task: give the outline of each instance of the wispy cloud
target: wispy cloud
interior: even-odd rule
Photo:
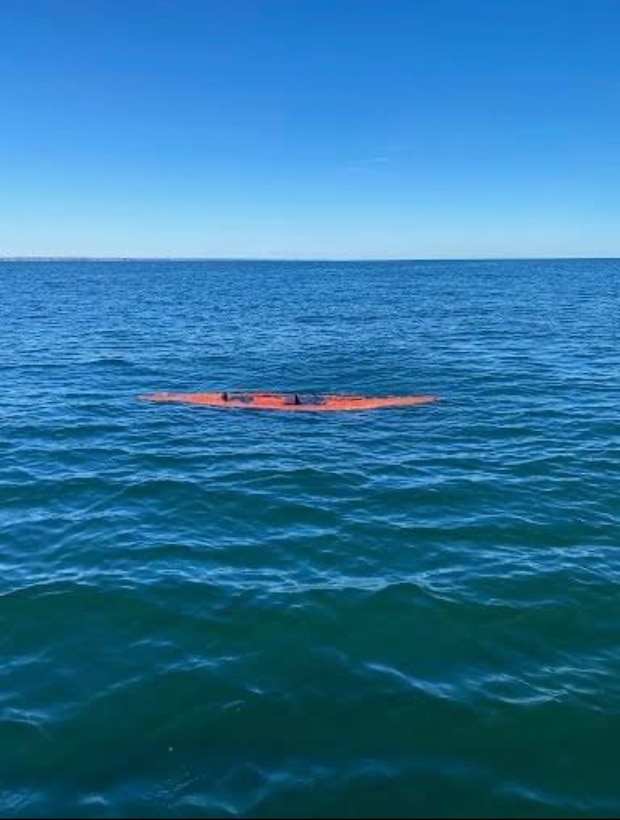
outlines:
[[[399,144],[388,144],[374,155],[351,161],[345,166],[351,170],[361,170],[378,166],[383,166],[395,161],[400,156],[409,150],[409,147]]]

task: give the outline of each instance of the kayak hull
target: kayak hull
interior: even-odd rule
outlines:
[[[178,403],[226,409],[241,409],[274,410],[293,412],[325,412],[367,410],[430,404],[438,401],[438,396],[426,395],[393,396],[387,397],[370,397],[355,395],[318,395],[306,396],[300,393],[296,403],[295,394],[268,393],[262,392],[232,393],[186,393],[159,392],[141,396],[142,400],[167,403]]]

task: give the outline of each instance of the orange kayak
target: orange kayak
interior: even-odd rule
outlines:
[[[291,394],[260,392],[239,392],[181,393],[159,392],[139,397],[143,400],[158,402],[171,402],[212,407],[234,409],[252,409],[314,412],[367,410],[394,407],[431,404],[438,401],[438,397],[430,395],[419,395],[380,397],[370,397],[351,395],[305,394]]]

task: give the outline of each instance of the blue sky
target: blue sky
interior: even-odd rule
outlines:
[[[613,0],[177,0],[2,0],[0,7],[0,255],[81,255],[122,256],[387,258],[547,256],[620,256],[620,2]]]

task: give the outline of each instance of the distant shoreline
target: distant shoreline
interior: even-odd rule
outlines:
[[[290,263],[397,263],[494,262],[555,261],[620,261],[620,255],[610,256],[547,256],[521,257],[517,256],[497,257],[409,257],[335,258],[321,257],[312,258],[306,257],[230,257],[128,256],[0,256],[0,264],[4,262],[237,262]]]

